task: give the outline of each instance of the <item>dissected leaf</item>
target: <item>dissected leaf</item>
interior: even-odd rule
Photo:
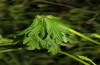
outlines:
[[[63,28],[62,28],[58,25],[62,23],[60,23],[61,21],[61,19],[60,18],[49,15],[50,16],[36,16],[36,17],[33,22],[31,26],[30,26],[23,32],[21,33],[25,34],[25,37],[23,41],[23,44],[25,44],[29,47],[27,48],[31,50],[34,49],[32,50],[37,49],[43,48],[48,49],[48,51],[52,53],[53,54],[55,54],[59,52],[60,46],[61,45],[65,43],[67,43],[67,39],[66,34]]]

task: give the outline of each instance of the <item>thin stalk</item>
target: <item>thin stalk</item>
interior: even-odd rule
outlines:
[[[0,53],[8,52],[18,50],[22,49],[20,48],[18,49],[10,49],[4,50],[0,50]]]
[[[68,8],[72,8],[76,9],[80,11],[91,13],[96,14],[98,14],[98,12],[97,12],[86,10],[79,8],[74,7],[69,5],[65,5],[60,3],[50,2],[52,1],[41,0],[37,0],[33,2],[43,2],[55,5],[62,6]]]
[[[64,27],[66,26],[58,25],[61,27],[66,29],[66,30],[71,32],[81,37],[90,41],[99,45],[100,45],[100,42],[98,42],[82,34],[70,28]]]
[[[60,51],[60,53],[68,56],[76,60],[85,65],[91,65],[86,62],[78,58],[73,55],[70,54],[66,52]]]

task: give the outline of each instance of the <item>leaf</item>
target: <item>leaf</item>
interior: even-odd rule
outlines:
[[[24,41],[23,44],[25,44],[29,42],[32,38],[30,37],[28,37],[23,40]]]
[[[12,44],[13,41],[12,39],[7,39],[2,37],[2,35],[0,35],[0,43]],[[3,45],[3,44],[2,44]],[[4,45],[5,45],[5,44]]]
[[[77,56],[81,59],[87,61],[93,64],[94,65],[96,65],[92,60],[87,57],[83,56]]]
[[[67,38],[63,33],[64,37],[63,35],[63,40],[66,44],[68,42]]]
[[[53,46],[49,48],[48,52],[50,52],[54,55],[58,53],[60,51],[58,47],[57,46]]]
[[[59,49],[60,45],[64,44],[62,43],[67,43],[68,39],[67,41],[66,33],[64,29],[65,28],[63,28],[58,25],[62,24],[60,23],[62,20],[60,18],[49,15],[47,16],[38,16],[40,15],[36,16],[36,17],[31,25],[32,26],[30,26],[23,32],[25,36],[24,41],[23,39],[23,44],[26,44],[28,48],[29,49],[31,50],[34,49],[32,50],[44,48],[49,50],[48,51],[52,53],[53,54],[57,54],[58,53],[60,48]]]
[[[95,33],[94,33],[90,35],[93,37],[98,38],[100,39],[100,35]]]

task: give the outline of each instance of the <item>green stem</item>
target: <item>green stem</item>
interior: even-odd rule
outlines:
[[[60,53],[68,56],[76,60],[85,65],[91,65],[82,60],[76,57],[75,56],[65,52],[61,51],[60,52]]]
[[[10,49],[4,50],[0,50],[0,53],[8,52],[18,50],[22,49],[20,48],[18,49]]]
[[[98,42],[82,34],[70,28],[64,27],[66,26],[58,25],[61,26],[63,28],[67,29],[66,30],[71,32],[77,35],[90,41],[99,45],[100,45],[100,42]]]

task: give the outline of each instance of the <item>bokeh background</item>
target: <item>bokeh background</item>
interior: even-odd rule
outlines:
[[[67,23],[65,24],[69,24],[72,28],[73,29],[79,32],[84,34],[89,37],[95,40],[100,42],[100,36],[96,36],[95,34],[96,34],[100,35],[100,0],[0,0],[0,35],[1,33],[3,37],[7,38],[11,38],[25,29],[32,23],[36,15],[52,15],[60,17]],[[0,65],[82,65],[82,64],[66,56],[61,54],[53,55],[49,53],[45,50],[27,51],[29,50],[16,50],[16,51],[1,53],[0,54]],[[84,55],[90,58],[98,65],[100,65],[100,47],[97,45],[82,38],[77,36],[77,39],[72,37],[72,42],[66,47],[62,47],[63,50],[68,52],[74,55],[80,54],[78,55]]]

